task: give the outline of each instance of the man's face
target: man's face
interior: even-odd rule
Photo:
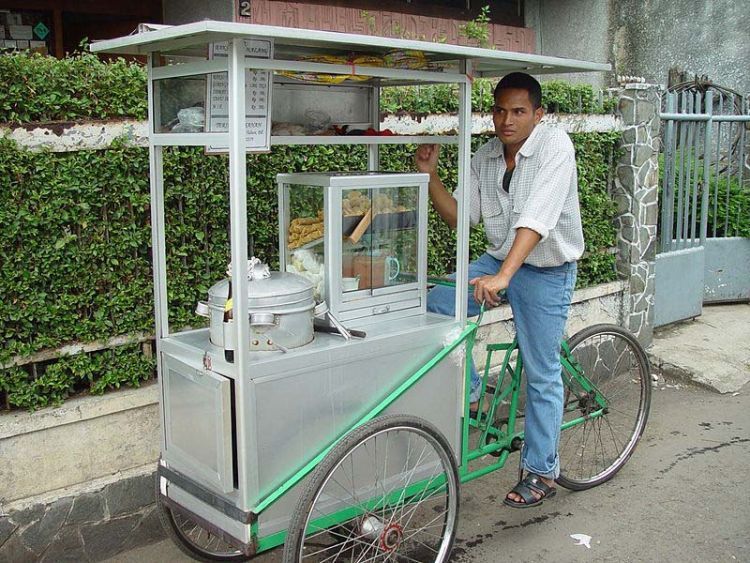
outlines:
[[[535,127],[540,121],[543,114],[542,107],[534,109],[528,91],[521,89],[503,89],[498,93],[493,110],[493,119],[496,135],[503,144],[510,145],[518,145],[524,142],[530,135]]]

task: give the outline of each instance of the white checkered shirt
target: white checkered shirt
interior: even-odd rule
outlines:
[[[471,226],[483,221],[489,245],[486,252],[502,261],[508,254],[514,241],[516,229],[522,227],[530,228],[541,235],[541,240],[532,251],[525,262],[534,266],[545,267],[557,266],[580,258],[584,249],[584,243],[578,197],[576,162],[573,144],[564,130],[540,124],[536,126],[516,156],[516,163],[508,193],[502,188],[502,179],[506,169],[502,144],[496,137],[478,149],[471,161]]]

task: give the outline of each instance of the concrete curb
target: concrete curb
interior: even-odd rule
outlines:
[[[669,381],[675,381],[686,385],[698,387],[712,392],[723,393],[708,382],[700,380],[691,368],[684,366],[676,365],[668,362],[650,352],[647,352],[652,372]]]
[[[654,368],[667,377],[684,380],[719,393],[735,393],[750,382],[750,304],[728,304],[722,305],[705,306],[700,317],[658,329],[655,333],[653,343],[649,350],[649,356]]]

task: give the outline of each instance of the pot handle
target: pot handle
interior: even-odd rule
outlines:
[[[275,317],[274,313],[266,312],[260,312],[256,313],[250,313],[250,326],[261,327],[269,327],[275,325]]]
[[[196,315],[207,318],[210,318],[210,311],[208,303],[204,301],[198,301],[196,306],[195,313]]]

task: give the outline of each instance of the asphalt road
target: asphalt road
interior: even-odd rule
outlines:
[[[455,563],[620,561],[691,561],[750,562],[750,383],[738,393],[721,395],[695,387],[665,385],[663,381],[653,392],[651,416],[643,438],[632,459],[612,481],[589,491],[574,493],[559,489],[557,496],[538,508],[515,510],[501,505],[502,497],[515,482],[517,457],[512,457],[505,469],[462,486],[459,528],[452,559]],[[119,555],[108,561],[115,563],[191,562],[168,540]],[[254,559],[259,563],[280,562],[280,549]],[[575,543],[570,534],[591,535],[590,548]]]

